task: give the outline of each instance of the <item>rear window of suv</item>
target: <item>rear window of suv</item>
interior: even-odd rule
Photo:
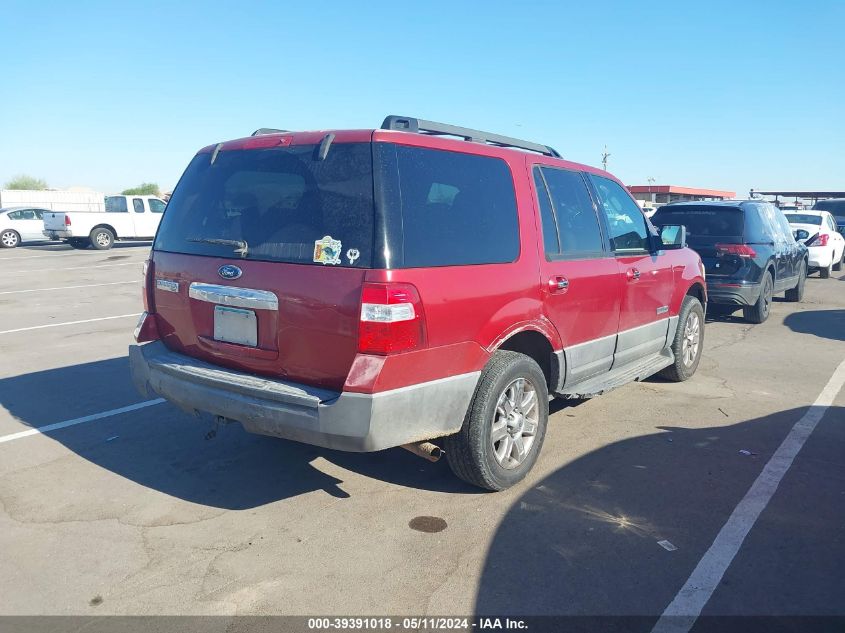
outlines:
[[[324,160],[318,160],[316,145],[283,148],[221,151],[212,165],[210,153],[199,154],[191,162],[168,203],[155,244],[155,250],[203,256],[238,257],[245,248],[246,259],[304,264],[325,264],[371,268],[410,268],[502,263],[515,261],[519,254],[518,217],[513,179],[508,164],[499,158],[382,143],[334,143]]]
[[[697,206],[689,205],[674,207],[661,207],[651,219],[652,223],[659,226],[672,225],[684,225],[689,236],[725,236],[742,237],[744,228],[744,222],[743,211],[737,207],[721,207],[705,205]]]
[[[331,146],[325,158],[319,161],[316,145],[304,145],[281,148],[220,151],[213,162],[209,153],[198,154],[191,162],[168,203],[155,243],[156,250],[195,255],[223,257],[240,257],[235,251],[247,250],[245,259],[303,264],[370,267],[372,263],[374,216],[372,151],[370,143],[336,143]]]

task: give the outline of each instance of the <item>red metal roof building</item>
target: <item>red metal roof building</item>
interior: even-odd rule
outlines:
[[[717,200],[736,198],[736,192],[685,187],[670,185],[636,185],[628,187],[633,197],[641,202],[663,204],[678,201]]]

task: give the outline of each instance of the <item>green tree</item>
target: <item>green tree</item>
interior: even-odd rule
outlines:
[[[11,190],[46,190],[48,186],[45,180],[22,174],[14,177],[5,183],[5,188]]]
[[[153,195],[157,196],[160,195],[160,191],[159,186],[155,183],[143,183],[135,187],[127,189],[121,192],[122,195]]]

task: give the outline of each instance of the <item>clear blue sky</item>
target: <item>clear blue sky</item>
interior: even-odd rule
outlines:
[[[248,134],[256,128],[314,129],[377,126],[388,113],[418,116],[512,135],[553,145],[567,158],[598,166],[605,143],[610,151],[609,169],[628,184],[643,184],[652,176],[659,183],[729,189],[745,195],[749,188],[845,188],[845,1],[770,2],[460,2],[177,2],[4,2],[0,89],[0,185],[18,172],[45,178],[51,186],[86,185],[111,193],[147,180],[171,188],[198,147]]]

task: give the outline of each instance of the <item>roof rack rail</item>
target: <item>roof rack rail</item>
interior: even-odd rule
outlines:
[[[560,158],[560,154],[553,148],[549,146],[509,137],[477,130],[410,117],[406,117],[394,115],[388,115],[380,128],[387,130],[393,130],[434,135],[454,136],[469,141],[484,143],[500,147],[518,148],[536,152],[548,156]]]
[[[255,136],[271,134],[284,133],[288,132],[288,130],[277,129],[271,128],[259,128],[252,133],[251,136]]]

